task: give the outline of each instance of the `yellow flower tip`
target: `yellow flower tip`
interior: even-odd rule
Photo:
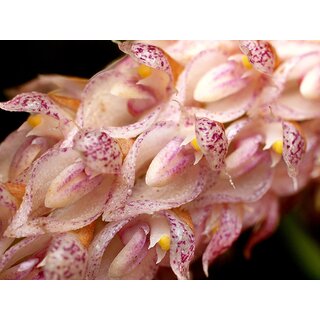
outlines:
[[[170,249],[170,236],[168,235],[163,235],[158,242],[158,243],[162,250],[167,251]]]
[[[42,119],[42,116],[40,114],[36,114],[34,115],[30,115],[28,119],[27,118],[27,122],[31,127],[35,127],[37,126],[41,123]]]
[[[219,225],[215,225],[211,230],[212,235],[214,235],[219,229]]]
[[[196,138],[194,138],[191,142],[192,147],[197,151],[200,151],[201,150]]]
[[[242,55],[242,64],[243,64],[245,68],[249,69],[249,70],[253,68],[253,67],[248,58],[246,55]]]
[[[277,141],[272,144],[272,148],[277,154],[281,155],[283,151],[283,142],[280,140]]]
[[[140,77],[145,78],[149,77],[152,73],[152,68],[143,64],[141,64],[138,68],[138,73]]]

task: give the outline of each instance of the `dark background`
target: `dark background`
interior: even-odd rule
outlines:
[[[39,74],[55,73],[89,78],[120,55],[117,45],[109,41],[1,41],[0,60],[0,100],[5,102],[6,98],[3,93],[3,89],[19,85],[34,78]],[[210,269],[210,278],[215,279],[307,279],[308,275],[300,268],[288,247],[280,228],[272,237],[257,246],[254,250],[251,260],[247,261],[243,257],[242,253],[244,245],[248,237],[248,233],[243,234],[231,250],[226,254],[217,260],[216,264]],[[28,114],[7,112],[0,110],[0,137],[1,141],[9,133],[20,125],[26,118]],[[200,263],[196,263],[194,267],[196,278],[202,278],[203,276]]]

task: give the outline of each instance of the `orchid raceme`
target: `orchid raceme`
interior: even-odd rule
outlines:
[[[201,258],[204,272],[208,276],[212,264],[236,242],[243,231],[252,232],[243,253],[248,258],[254,254],[254,246],[275,231],[281,218],[281,199],[298,193],[312,181],[320,179],[320,44],[316,42],[248,40],[236,41],[148,41],[118,41],[124,56],[89,79],[52,75],[43,75],[19,87],[7,90],[9,100],[1,103],[0,108],[7,111],[29,113],[29,118],[0,144],[0,279],[157,279],[166,274],[168,278],[193,279],[192,263]]]

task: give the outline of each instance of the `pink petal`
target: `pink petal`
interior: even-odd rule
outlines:
[[[122,161],[122,156],[121,152],[120,147],[117,142],[106,133],[101,130],[90,131],[86,130],[87,131],[81,131],[75,136],[74,141],[74,149],[80,152],[81,155],[85,164],[96,173],[112,174],[116,174],[120,172],[121,165]]]
[[[244,254],[246,258],[250,258],[252,250],[256,244],[269,237],[276,229],[279,223],[280,216],[279,215],[279,205],[278,200],[276,196],[270,194],[269,197],[268,202],[264,204],[265,217],[264,221],[260,224],[259,229],[255,228],[253,233],[248,241],[244,250]]]
[[[44,235],[42,236],[37,236],[25,238],[20,241],[16,244],[10,247],[0,258],[0,272],[11,267],[18,261],[37,252],[38,251],[46,247],[51,239],[51,235]]]
[[[276,41],[271,41],[272,46],[274,47],[280,60],[283,61],[289,59],[293,57],[300,56],[311,52],[320,51],[320,45],[319,43],[314,41],[298,40],[274,40]]]
[[[17,151],[24,142],[25,141],[25,137],[29,129],[25,129],[21,130],[17,130],[11,133],[0,145],[0,181],[3,182],[7,182],[9,179],[9,170],[12,160],[14,157]]]
[[[170,226],[170,234],[171,238],[170,251],[170,264],[173,271],[178,279],[187,279],[190,277],[189,270],[189,265],[193,258],[195,249],[195,243],[194,234],[188,225],[188,224],[176,216],[173,212],[169,211],[164,211],[162,214],[166,216],[169,222]]]
[[[183,92],[184,98],[181,103],[186,105],[190,105],[194,104],[193,99],[194,91],[198,82],[205,73],[209,70],[219,65],[227,60],[227,55],[223,51],[217,50],[206,50],[201,52],[193,58],[190,62],[186,67],[185,73],[180,76],[185,78],[181,80],[185,82],[182,87],[184,88]]]
[[[241,131],[243,129],[251,122],[251,119],[249,118],[241,118],[241,119],[234,121],[226,128],[225,132],[228,142],[229,146],[233,140]]]
[[[133,101],[127,98],[111,94],[111,90],[117,85],[128,82],[133,83],[138,81],[137,76],[133,77],[130,72],[134,66],[131,66],[131,62],[124,59],[123,61],[115,65],[113,69],[107,69],[97,74],[90,80],[83,93],[82,102],[77,115],[77,122],[81,127],[88,128],[99,129],[104,128],[107,133],[112,137],[117,138],[129,138],[134,137],[146,130],[152,125],[160,112],[161,106],[150,109],[150,112],[144,113],[138,118],[130,113]],[[134,102],[136,107],[139,100],[145,96],[145,90],[139,90],[139,84],[135,84],[139,93],[140,91],[139,99]],[[157,92],[148,87],[152,92],[152,100],[154,101],[153,97]],[[134,96],[137,98],[137,91]]]
[[[255,107],[257,102],[258,95],[261,90],[261,84],[260,80],[253,80],[242,90],[238,92],[219,101],[207,103],[204,110],[210,112],[215,120],[223,123],[232,121],[241,117],[247,112]]]
[[[283,158],[288,168],[288,173],[291,178],[296,178],[299,173],[299,167],[306,148],[306,142],[299,129],[295,124],[288,122],[283,121]]]
[[[132,124],[125,126],[113,127],[111,126],[105,129],[104,131],[109,134],[110,137],[117,138],[134,138],[148,129],[154,124],[161,110],[161,107],[157,107],[151,112],[140,120]]]
[[[126,219],[115,222],[108,223],[94,238],[88,249],[89,257],[88,262],[88,266],[86,276],[87,279],[96,279],[100,272],[100,267],[103,256],[106,249],[111,241],[118,232],[122,228],[130,221]]]
[[[203,255],[202,259],[204,272],[208,277],[208,268],[211,263],[220,255],[230,248],[235,240],[239,237],[241,231],[242,225],[241,219],[239,213],[234,206],[230,206],[225,204],[226,205],[222,205],[222,211],[220,216],[219,227],[218,231],[216,231],[208,245]]]
[[[146,255],[148,251],[148,245],[146,236],[149,231],[149,228],[146,224],[144,228],[135,225],[135,232],[131,236],[129,240],[124,247],[118,254],[112,262],[109,268],[108,273],[108,277],[111,279],[119,279],[126,275],[134,269],[143,259]]]
[[[305,98],[315,100],[320,98],[320,68],[319,66],[312,69],[306,74],[301,83],[300,87],[300,91],[301,93]]]
[[[288,90],[282,93],[278,100],[271,106],[273,114],[278,117],[283,119],[290,120],[294,120],[299,121],[312,119],[320,117],[320,113],[319,102],[314,100],[305,99],[297,89],[295,90]]]
[[[43,74],[32,80],[20,86],[6,90],[6,93],[13,97],[18,94],[26,92],[37,91],[43,93],[47,93],[51,91],[55,90],[59,88],[63,88],[63,91],[72,97],[79,98],[85,83],[85,79],[78,78],[65,76],[56,74]]]
[[[43,207],[45,197],[51,182],[59,173],[76,160],[78,156],[77,152],[70,149],[51,149],[35,162],[31,171],[29,181],[26,188],[26,192],[20,207],[13,219],[11,224],[6,231],[7,236],[11,235],[15,236],[15,230],[25,224],[35,210]]]
[[[146,255],[142,261],[141,261],[137,267],[136,267],[130,272],[121,278],[121,279],[126,280],[124,279],[133,280],[150,280],[154,279],[155,276],[158,269],[158,265],[156,264],[156,260],[157,258],[156,253],[154,249],[149,249]]]
[[[44,203],[46,207],[51,208],[59,208],[67,206],[75,202],[91,191],[100,184],[103,178],[102,175],[100,175],[93,177],[88,176],[85,172],[85,165],[81,162],[77,162],[72,164],[62,171],[51,183],[47,192]]]
[[[43,268],[45,279],[50,280],[79,280],[84,279],[87,264],[88,256],[87,250],[85,249],[76,235],[70,233],[66,233],[54,237],[49,247],[48,252],[45,259],[45,264]]]
[[[167,143],[176,135],[177,125],[171,122],[159,122],[139,136],[134,143],[124,161],[122,166],[121,173],[118,177],[116,182],[104,209],[103,220],[110,221],[110,214],[114,215],[114,212],[124,207],[127,199],[132,193],[132,189],[135,182],[136,173],[142,170]],[[157,144],[153,142],[157,140]]]
[[[127,200],[124,208],[122,209],[111,212],[107,217],[108,220],[115,220],[120,218],[118,217],[129,217],[144,213],[151,213],[157,211],[169,209],[180,206],[193,200],[200,194],[204,187],[206,179],[207,171],[204,167],[198,166],[193,166],[187,171],[168,184],[162,187],[150,187],[145,184],[145,179],[138,179],[132,191],[132,195]]]
[[[173,73],[172,72],[170,64],[162,49],[159,48],[153,45],[144,44],[130,41],[126,41],[119,44],[119,48],[124,52],[130,55],[133,59],[139,63],[144,64],[150,67],[155,69],[164,71],[169,74]]]
[[[13,181],[18,178],[20,174],[21,174],[30,167],[35,160],[51,147],[55,143],[51,140],[43,137],[27,136],[24,142],[19,148],[15,154],[12,160],[9,173],[10,180]]]
[[[271,75],[275,67],[275,62],[276,58],[272,46],[267,41],[259,40],[241,40],[239,44],[241,51],[248,57],[250,62],[254,67],[255,69],[264,74]]]
[[[257,154],[260,146],[261,140],[261,135],[255,135],[250,137],[242,139],[233,152],[229,154],[226,158],[226,169],[229,175],[233,178],[235,178],[241,175],[254,168],[261,159],[260,154]]]
[[[296,182],[292,183],[292,178],[288,174],[288,167],[284,161],[280,161],[274,169],[274,176],[272,184],[272,191],[281,197],[288,196],[295,194],[303,189],[309,182],[311,178],[312,171],[314,167],[314,159],[315,155],[313,151],[311,152],[307,152],[303,157],[300,164],[299,169],[299,175],[295,178],[294,178]]]
[[[1,273],[0,275],[0,279],[3,280],[20,280],[25,278],[36,266],[39,262],[39,259],[35,258],[34,259],[30,259],[26,261],[20,263]]]
[[[225,164],[225,159],[228,149],[228,144],[227,140],[223,126],[219,123],[215,121],[211,120],[207,118],[196,118],[195,128],[196,138],[201,150],[205,156],[209,165],[212,170],[217,171],[221,170]]]
[[[45,94],[40,93],[36,92],[32,92],[30,93],[23,93],[17,96],[11,100],[4,103],[0,103],[0,109],[11,111],[20,111],[34,113],[38,113],[48,115],[58,120],[62,120],[65,125],[70,121],[64,112]]]
[[[220,177],[217,183],[213,183],[208,189],[208,186],[202,194],[189,205],[192,207],[203,207],[207,205],[211,205],[213,203],[222,203],[229,202],[233,203],[240,202],[251,202],[259,200],[270,188],[272,181],[271,159],[269,153],[261,154],[261,159],[255,167],[249,171],[233,180],[235,188],[231,184],[228,177]]]
[[[179,175],[183,173],[188,167],[192,165],[194,161],[194,157],[193,152],[188,152],[181,146],[182,138],[177,137],[171,141],[155,156],[150,165],[146,174],[146,184],[152,187],[161,187],[169,183]]]
[[[243,66],[236,62],[231,60],[216,67],[208,71],[198,82],[194,92],[194,99],[201,102],[211,102],[220,100],[238,92],[243,89],[248,85],[249,81],[248,77],[241,77],[245,70]]]

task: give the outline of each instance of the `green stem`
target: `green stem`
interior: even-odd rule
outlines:
[[[287,241],[287,243],[291,251],[294,258],[309,278],[313,279],[320,279],[320,248],[317,242],[311,237],[306,232],[297,222],[297,220],[290,214],[283,218],[281,225],[281,230]]]

